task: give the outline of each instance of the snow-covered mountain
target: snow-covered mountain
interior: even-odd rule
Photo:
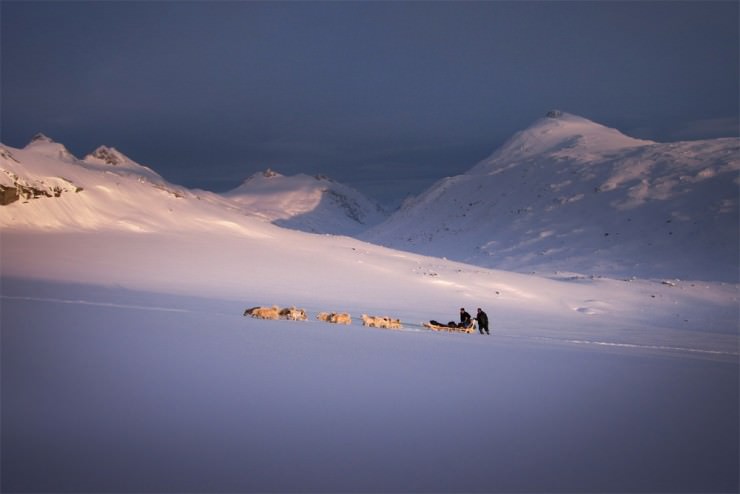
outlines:
[[[387,216],[381,207],[356,190],[323,176],[311,176],[303,174],[285,176],[269,169],[263,172],[255,174],[247,179],[238,187],[224,194],[225,197],[238,204],[246,211],[261,216],[278,225],[307,232],[354,235],[384,220]]]
[[[404,250],[469,262],[481,266],[551,275],[561,271],[617,277],[652,277],[738,281],[738,172],[740,168],[740,139],[730,138],[688,142],[660,143],[635,139],[581,117],[554,111],[514,136],[489,157],[464,174],[442,180],[406,204],[387,221],[359,236],[363,239]]]
[[[13,207],[3,210],[0,220],[1,226],[22,225],[49,228],[124,228],[136,231],[152,231],[162,228],[186,229],[228,225],[232,228],[246,216],[293,229],[310,232],[354,235],[388,217],[378,205],[354,189],[326,178],[303,175],[285,177],[269,170],[249,178],[239,187],[223,195],[197,190],[191,190],[168,182],[152,169],[137,163],[116,149],[102,146],[81,159],[77,159],[64,146],[39,133],[22,150],[0,145],[0,204],[9,205],[18,201]],[[36,201],[53,197],[55,201]]]
[[[137,163],[115,149],[101,146],[81,160],[72,155],[64,146],[43,135],[37,135],[22,150],[0,145],[0,197],[4,206],[0,210],[0,226],[60,230],[128,230],[138,232],[150,232],[162,229],[197,231],[217,227],[243,230],[243,226],[237,225],[246,214],[217,194],[203,191],[194,191],[169,183],[153,170]]]
[[[461,305],[494,306],[499,319],[537,320],[533,327],[557,325],[590,328],[593,321],[582,315],[599,317],[621,327],[670,327],[675,317],[686,317],[685,328],[698,324],[695,299],[712,300],[723,309],[713,308],[712,327],[727,328],[735,312],[726,308],[736,294],[726,287],[718,286],[706,290],[686,285],[675,290],[659,283],[591,282],[549,279],[481,268],[436,258],[400,252],[350,238],[315,234],[279,227],[259,215],[245,213],[244,207],[223,196],[170,184],[151,169],[138,164],[114,149],[103,147],[79,161],[63,145],[39,136],[23,149],[0,146],[0,177],[5,205],[0,206],[3,276],[94,283],[102,280],[138,289],[238,298],[246,296],[258,303],[309,304],[327,309],[350,305],[370,311],[392,310],[407,320],[441,319]],[[256,177],[267,182],[276,178],[276,188],[296,190],[286,177],[286,185],[277,177]],[[659,303],[647,294],[664,293]],[[445,216],[456,212],[448,205]]]

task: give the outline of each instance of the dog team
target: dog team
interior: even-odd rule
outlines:
[[[272,319],[307,320],[306,310],[293,307],[279,309],[279,306],[265,307],[256,306],[245,310],[244,316],[250,315],[255,318],[266,319]],[[402,329],[403,327],[399,319],[395,319],[387,316],[369,316],[364,313],[361,317],[364,326],[380,328],[397,329]],[[347,313],[327,312],[322,312],[317,315],[316,319],[329,323],[349,325],[352,321],[351,315]]]
[[[481,334],[490,334],[488,326],[488,315],[478,307],[476,317],[472,319],[465,309],[460,308],[460,323],[451,322],[443,324],[433,320],[423,324],[425,327],[435,330],[447,330],[471,333],[477,328]],[[244,316],[250,315],[255,318],[266,319],[272,319],[307,320],[308,318],[305,310],[293,306],[281,309],[277,306],[267,307],[256,306],[245,310]],[[379,328],[396,329],[403,329],[400,319],[396,319],[386,316],[370,316],[363,313],[361,317],[363,326]],[[320,312],[315,319],[329,323],[349,325],[353,322],[349,313]]]

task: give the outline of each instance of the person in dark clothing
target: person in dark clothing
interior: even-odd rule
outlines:
[[[468,328],[471,324],[471,318],[470,313],[466,312],[464,308],[460,308],[460,322],[459,327],[466,328]]]
[[[477,314],[476,319],[478,323],[478,327],[480,334],[488,334],[490,335],[489,331],[488,322],[488,316],[481,308],[477,308]]]

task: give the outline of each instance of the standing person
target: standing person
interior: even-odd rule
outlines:
[[[471,318],[470,313],[466,312],[464,308],[460,308],[460,323],[459,327],[466,328],[468,328],[471,324]]]
[[[488,322],[488,316],[481,308],[477,308],[477,314],[476,319],[478,322],[478,326],[480,334],[486,334],[490,335],[489,331]]]

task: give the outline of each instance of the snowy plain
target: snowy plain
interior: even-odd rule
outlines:
[[[2,370],[2,491],[13,492],[732,492],[738,491],[738,284],[710,280],[618,279],[563,272],[547,277],[497,270],[377,246],[344,236],[311,234],[280,228],[214,194],[176,187],[112,149],[78,161],[58,144],[41,138],[24,149],[2,148],[4,183],[63,189],[59,196],[22,200],[0,207]],[[486,309],[492,321],[492,336],[430,332],[420,326],[422,321],[455,319],[460,306]],[[309,321],[262,321],[242,316],[247,306],[272,305],[305,307]],[[405,326],[401,332],[364,327],[357,320],[362,313],[399,317]],[[335,326],[315,320],[318,311],[347,311],[354,317],[352,326]]]

